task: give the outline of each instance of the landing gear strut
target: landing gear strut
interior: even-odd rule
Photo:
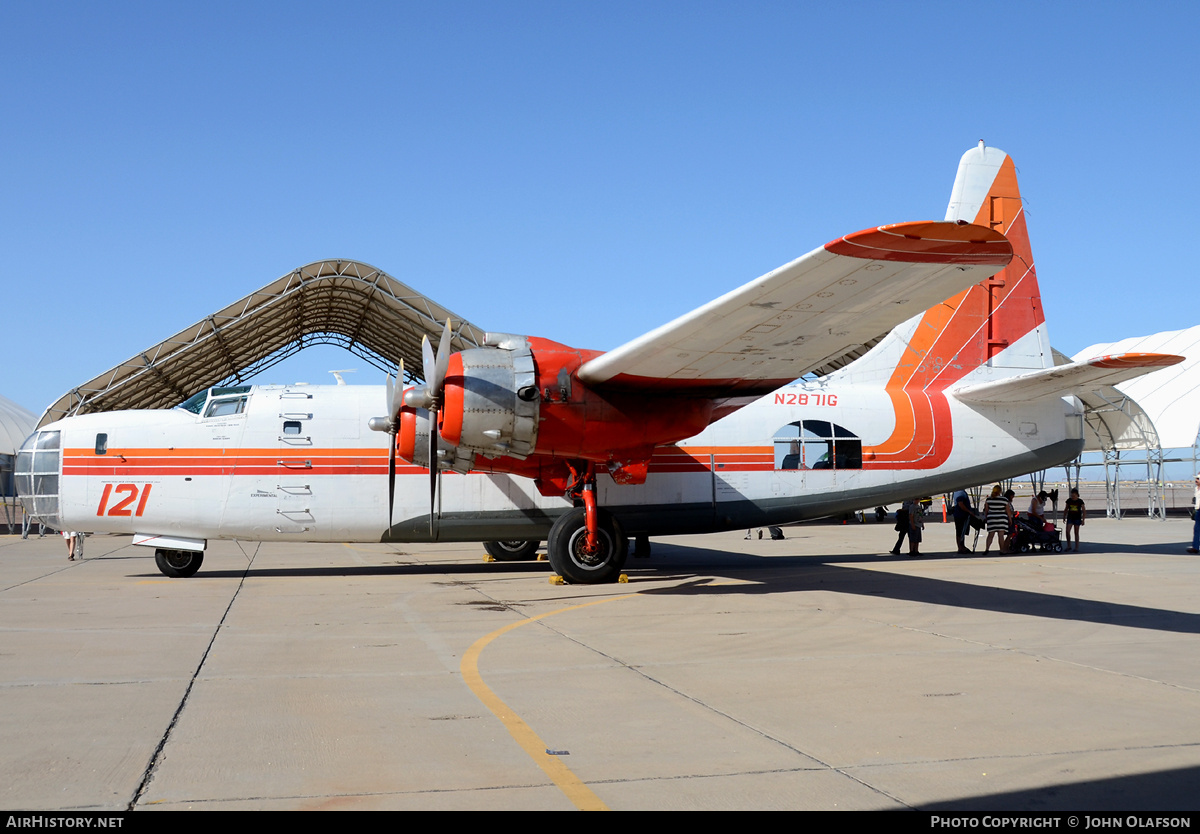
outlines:
[[[569,582],[575,584],[597,584],[615,581],[624,565],[628,554],[628,541],[617,519],[610,513],[598,507],[595,498],[595,465],[589,462],[581,477],[575,466],[571,467],[575,479],[567,492],[568,497],[582,502],[583,506],[576,506],[558,518],[551,529],[547,541],[548,556],[552,569]]]

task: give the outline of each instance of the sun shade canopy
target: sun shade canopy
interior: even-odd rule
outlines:
[[[240,383],[305,348],[320,344],[339,345],[384,371],[394,372],[401,357],[410,378],[422,380],[421,339],[427,333],[436,341],[448,318],[452,329],[451,347],[456,351],[480,346],[484,331],[377,268],[352,260],[325,260],[302,266],[65,394],[44,412],[39,426],[75,414],[103,411],[175,407],[198,391],[214,385],[231,385]]]

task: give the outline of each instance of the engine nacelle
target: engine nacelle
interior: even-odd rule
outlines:
[[[507,456],[522,460],[534,452],[537,441],[539,422],[540,397],[534,357],[527,338],[504,334],[488,334],[483,348],[470,349],[451,355],[443,390],[443,400],[438,423],[441,438],[449,445],[490,457]]]
[[[405,406],[400,410],[396,440],[398,457],[406,462],[429,469],[428,453],[432,423],[429,410],[423,409],[416,409]],[[473,468],[475,454],[465,449],[458,448],[439,437],[437,451],[439,469],[443,471],[450,469],[465,474]]]
[[[702,397],[656,395],[643,389],[594,391],[578,381],[576,374],[580,366],[600,352],[571,348],[546,339],[489,333],[482,347],[452,355],[444,385],[438,426],[442,440],[461,454],[469,451],[491,461],[475,460],[480,469],[526,474],[529,469],[521,463],[539,457],[562,461],[591,461],[601,466],[620,484],[644,483],[655,447],[698,434],[712,420],[713,400]],[[543,480],[552,479],[541,462],[530,476]],[[554,464],[555,473],[568,471]]]

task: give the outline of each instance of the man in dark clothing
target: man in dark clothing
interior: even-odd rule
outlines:
[[[957,545],[957,553],[962,554],[969,554],[973,552],[965,546],[965,537],[970,525],[971,514],[971,506],[970,499],[965,490],[958,490],[953,497],[953,515]]]

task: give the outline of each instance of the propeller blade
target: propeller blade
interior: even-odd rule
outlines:
[[[399,361],[397,375],[397,383],[394,388],[389,385],[388,395],[389,407],[389,414],[391,419],[395,420],[403,406],[404,382],[404,375],[405,371],[403,357]]]
[[[396,439],[394,433],[391,437],[389,453],[388,494],[389,523],[388,530],[392,530],[393,522],[394,503],[396,470]]]
[[[450,357],[452,332],[450,319],[448,318],[445,325],[442,336],[439,342],[435,363],[435,374],[434,381],[430,383],[435,396],[440,400]]]
[[[423,370],[426,386],[430,391],[434,390],[433,384],[433,379],[436,372],[436,361],[430,340],[427,334],[423,334],[422,339],[422,348]]]
[[[388,485],[388,492],[389,532],[393,525],[396,467],[396,446],[399,427],[399,413],[403,403],[404,381],[404,362],[402,357],[399,361],[395,385],[389,373],[386,379],[385,392],[388,410],[388,424],[390,433],[389,454]]]
[[[438,438],[437,421],[437,412],[430,410],[430,441],[428,458],[430,475],[430,536],[432,541],[436,541],[437,533],[435,517],[436,497],[440,468],[437,456],[437,442]]]

